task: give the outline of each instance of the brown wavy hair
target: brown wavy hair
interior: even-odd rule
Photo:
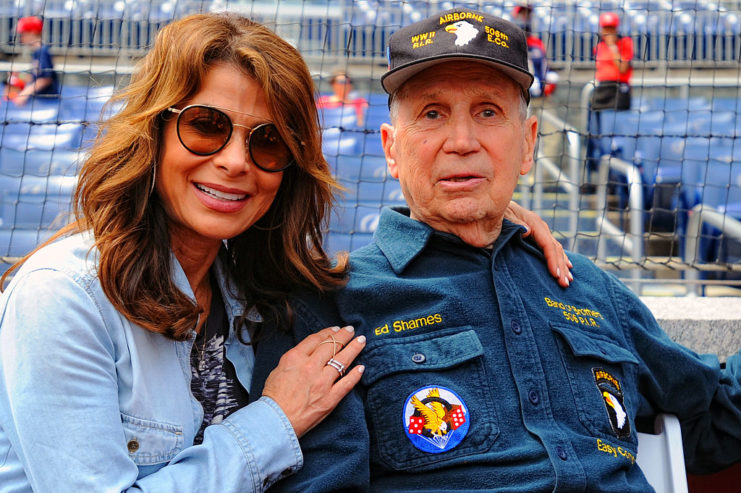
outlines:
[[[322,231],[332,203],[335,184],[321,150],[321,133],[315,104],[313,80],[300,53],[268,28],[236,14],[199,14],[186,17],[165,26],[158,34],[152,50],[140,61],[129,85],[112,98],[111,104],[122,103],[122,109],[104,123],[81,172],[74,198],[76,221],[64,228],[50,240],[77,231],[92,229],[100,256],[98,275],[107,298],[127,319],[147,329],[178,340],[186,339],[195,327],[200,310],[196,304],[173,284],[168,218],[157,194],[152,192],[154,167],[160,149],[163,112],[195,95],[211,66],[226,62],[244,71],[261,85],[272,118],[297,162],[284,172],[279,191],[267,213],[245,232],[227,241],[229,269],[247,299],[245,314],[253,306],[274,323],[286,324],[291,317],[287,302],[290,291],[300,286],[326,291],[341,286],[346,280],[347,256],[341,256],[333,266],[322,248]]]

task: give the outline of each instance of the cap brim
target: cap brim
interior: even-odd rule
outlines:
[[[393,94],[398,88],[415,75],[424,70],[435,65],[445,62],[455,60],[473,61],[487,65],[501,71],[514,80],[523,90],[529,101],[529,89],[533,82],[534,76],[528,72],[522,70],[504,62],[494,62],[490,58],[467,54],[452,54],[430,58],[400,66],[384,74],[381,79],[381,83],[384,90],[389,94]]]

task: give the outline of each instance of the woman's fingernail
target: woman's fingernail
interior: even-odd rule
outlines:
[[[364,372],[365,368],[363,365],[360,365],[356,367],[358,372],[362,374]]]
[[[568,275],[569,280],[573,281],[574,278],[571,272],[569,272]]]
[[[570,283],[568,279],[565,279],[566,286],[568,287],[570,284]]]
[[[363,334],[356,339],[360,344],[365,344],[366,340],[366,338]]]
[[[340,327],[339,326],[335,326],[331,327],[331,329],[333,332],[338,332],[340,329]]]
[[[557,267],[557,277],[560,277],[560,267]]]
[[[353,331],[355,330],[353,326],[352,326],[349,325],[344,327],[345,330],[351,333],[355,332]]]

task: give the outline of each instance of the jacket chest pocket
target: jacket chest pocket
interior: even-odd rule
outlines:
[[[140,472],[139,477],[145,476],[154,472],[165,465],[171,460],[183,449],[183,430],[181,426],[133,417],[122,413],[121,416],[128,454],[138,467]]]
[[[399,339],[388,339],[366,350],[362,358],[366,368],[362,381],[367,389],[367,411],[371,436],[371,453],[377,461],[394,470],[429,470],[442,463],[459,460],[490,449],[499,434],[495,410],[483,362],[483,348],[476,333],[467,326]]]
[[[638,360],[632,353],[611,341],[592,333],[586,333],[574,327],[551,323],[551,328],[555,333],[561,349],[562,357],[581,423],[594,436],[621,440],[637,446],[637,440],[633,420],[638,406],[636,388],[635,390]]]

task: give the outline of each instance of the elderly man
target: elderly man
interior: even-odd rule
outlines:
[[[724,370],[714,356],[699,356],[671,341],[660,329],[648,309],[622,283],[581,256],[571,255],[575,280],[569,288],[560,287],[548,273],[542,253],[521,236],[524,229],[502,218],[519,176],[532,167],[537,121],[527,115],[528,90],[532,77],[527,71],[527,48],[523,31],[503,19],[456,8],[399,30],[390,40],[390,69],[381,82],[390,96],[391,124],[381,128],[389,172],[400,181],[410,209],[384,210],[372,244],[351,254],[350,281],[336,296],[336,313],[325,303],[298,302],[295,314],[300,326],[318,328],[336,315],[368,338],[367,347],[358,359],[366,366],[361,383],[336,411],[338,417],[317,427],[302,440],[305,469],[276,488],[287,491],[363,491],[414,492],[454,491],[563,492],[594,491],[646,492],[651,490],[636,462],[637,444],[636,426],[660,412],[675,413],[682,422],[688,465],[697,472],[741,460],[741,354],[730,358]]]

